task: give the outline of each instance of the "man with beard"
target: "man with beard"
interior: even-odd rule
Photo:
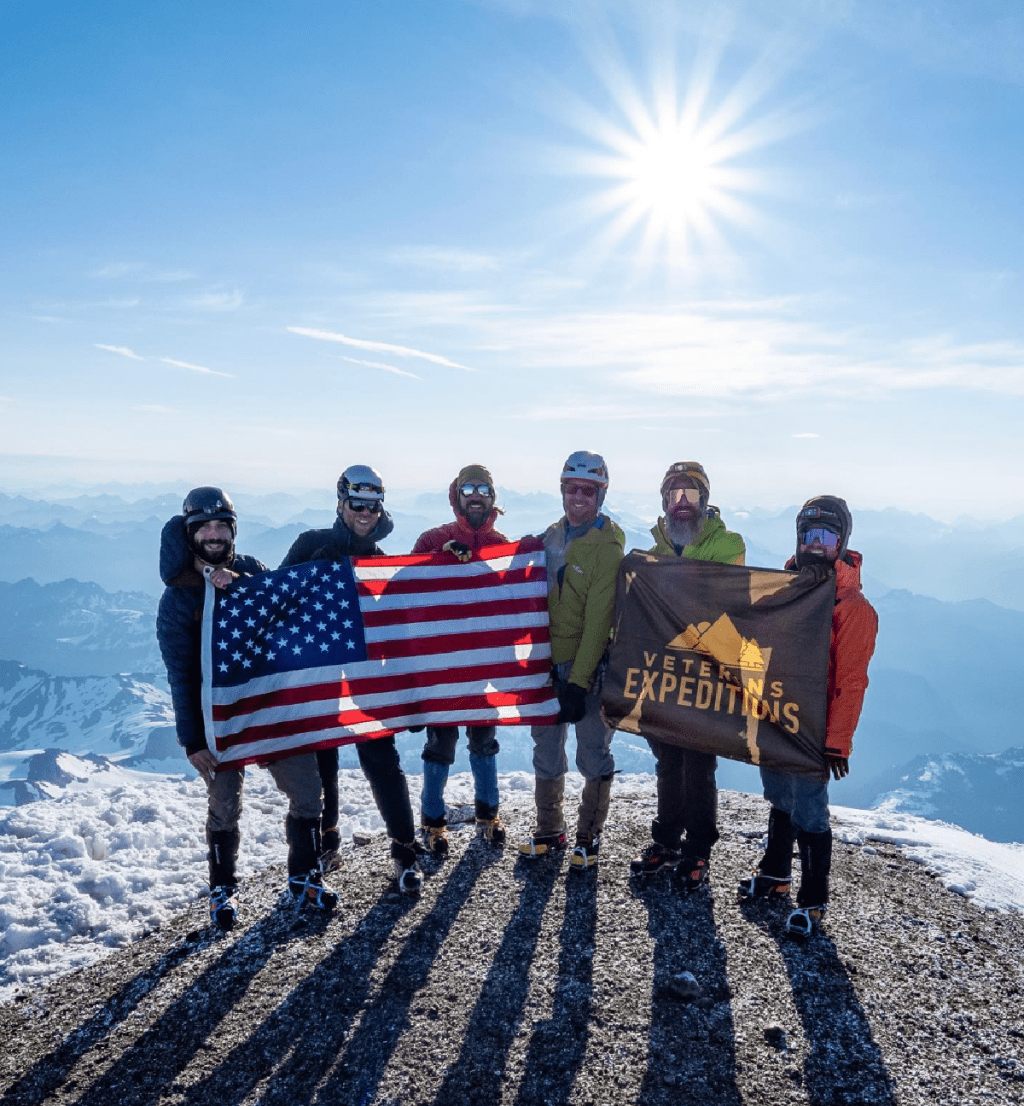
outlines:
[[[343,472],[337,483],[337,515],[332,528],[308,530],[297,538],[279,567],[284,568],[317,560],[338,560],[344,557],[371,557],[385,555],[378,543],[392,532],[395,523],[384,507],[384,486],[380,474],[368,465],[352,465]],[[401,893],[418,893],[422,886],[422,874],[418,868],[414,821],[406,778],[402,768],[394,736],[355,743],[357,756],[391,840],[391,854],[395,864],[395,876]],[[324,790],[323,836],[324,848],[323,864],[326,869],[336,864],[339,844],[338,749],[317,750],[316,758]]]
[[[230,498],[220,487],[194,488],[184,499],[183,514],[172,518],[162,530],[160,561],[161,575],[167,585],[159,603],[157,622],[158,641],[167,670],[178,740],[208,787],[207,834],[211,919],[220,930],[232,930],[236,917],[236,873],[244,766],[217,770],[217,760],[208,745],[202,708],[201,629],[207,578],[217,587],[229,590],[234,580],[266,570],[266,566],[254,558],[234,553],[237,517]],[[319,866],[321,789],[314,756],[308,752],[273,761],[265,765],[289,802],[287,826],[289,889],[295,898],[324,910],[336,905],[338,896],[323,885]]]
[[[656,761],[657,815],[652,824],[653,843],[631,862],[632,873],[647,876],[664,869],[675,871],[677,887],[683,891],[694,891],[707,881],[711,849],[718,839],[717,814],[716,757],[647,737]],[[657,544],[648,552],[703,561],[742,565],[745,559],[745,545],[740,535],[726,530],[716,507],[709,506],[710,484],[705,470],[699,463],[683,461],[671,465],[660,484],[664,514],[650,531]]]
[[[420,534],[412,550],[413,554],[448,553],[460,561],[468,562],[485,546],[504,544],[509,540],[493,527],[500,509],[496,507],[494,482],[488,468],[473,463],[462,469],[449,487],[449,498],[456,520]],[[458,726],[428,726],[423,753],[424,779],[421,803],[421,823],[428,849],[437,857],[448,853],[444,790],[455,755],[458,733]],[[476,822],[486,840],[499,848],[504,844],[506,833],[498,814],[499,799],[496,759],[499,748],[494,725],[466,727],[470,764],[474,781]]]
[[[577,745],[576,764],[585,781],[577,816],[575,844],[570,860],[570,871],[585,872],[597,865],[601,835],[609,809],[614,763],[610,749],[612,733],[599,715],[603,661],[609,643],[617,570],[624,551],[625,533],[601,510],[609,482],[608,469],[602,456],[582,449],[569,455],[559,478],[564,514],[543,533],[548,581],[548,603],[554,687],[561,708],[555,725],[533,725],[536,823],[532,836],[520,844],[520,854],[531,859],[559,853],[568,843],[563,808],[564,784],[568,764],[565,749],[569,724],[574,724]]]
[[[861,591],[861,554],[847,548],[852,530],[852,514],[843,498],[827,495],[811,498],[801,509],[796,519],[797,539],[796,552],[785,568],[797,570],[813,566],[836,574],[836,597],[832,616],[825,741],[826,767],[820,777],[760,769],[765,798],[771,803],[766,851],[756,871],[739,885],[741,898],[788,902],[794,840],[801,858],[801,878],[796,909],[789,916],[786,932],[798,938],[808,937],[818,928],[828,905],[832,844],[828,800],[829,775],[838,780],[848,775],[853,739],[868,682],[867,667],[874,650],[878,621],[877,614]]]

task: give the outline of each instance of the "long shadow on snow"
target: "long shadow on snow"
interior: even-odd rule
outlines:
[[[749,919],[770,934],[776,942],[789,975],[795,1005],[800,1017],[808,1049],[803,1075],[809,1106],[830,1106],[835,1102],[856,1102],[862,1106],[896,1106],[897,1100],[883,1056],[873,1037],[871,1026],[831,937],[820,933],[802,943],[784,935],[780,913],[760,904],[747,907],[744,912]]]
[[[523,888],[471,1015],[459,1057],[450,1067],[435,1098],[434,1106],[461,1106],[470,1101],[476,1106],[498,1103],[502,1096],[502,1077],[529,989],[529,974],[547,903],[562,869],[560,862],[549,860],[527,861],[520,859],[516,861],[516,876],[523,881]]]
[[[525,1064],[525,1072],[516,1101],[519,1106],[561,1106],[568,1102],[586,1050],[593,991],[592,977],[597,910],[597,875],[595,870],[587,874],[569,873],[565,891],[565,912],[560,934],[561,949],[551,1019],[535,1026]]]
[[[157,988],[165,976],[172,972],[189,956],[201,950],[209,941],[184,938],[166,952],[155,962],[130,980],[95,1013],[65,1038],[55,1050],[39,1060],[14,1083],[10,1085],[0,1099],[0,1106],[38,1106],[64,1083],[73,1066],[99,1041],[105,1038],[135,1010],[144,998]]]
[[[707,886],[687,896],[676,891],[669,874],[663,873],[635,885],[649,913],[648,930],[654,941],[651,1015],[646,1072],[636,1106],[708,1106],[740,1106],[742,1101],[736,1082],[735,1040],[724,946],[717,938],[711,889]],[[697,978],[701,993],[696,999],[687,1000],[678,976],[687,970]]]
[[[278,945],[294,937],[295,927],[282,912],[275,912],[254,925],[191,983],[150,1028],[94,1083],[76,1101],[76,1106],[146,1106],[160,1099],[222,1020],[228,1015],[270,958]]]

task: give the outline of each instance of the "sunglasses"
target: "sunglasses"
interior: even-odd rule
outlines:
[[[800,540],[802,545],[811,546],[816,541],[821,545],[829,549],[835,548],[839,543],[840,539],[838,534],[827,528],[823,527],[813,527],[802,532]]]
[[[596,498],[599,490],[595,484],[587,482],[581,482],[579,483],[564,483],[562,486],[562,492],[563,496],[568,496],[581,495],[585,498],[590,499]]]
[[[489,498],[493,496],[493,489],[487,484],[464,483],[458,489],[459,493],[464,497],[468,498],[474,495],[478,495],[485,498]]]
[[[353,513],[360,514],[367,512],[371,514],[378,514],[382,509],[382,503],[379,501],[361,501],[350,499],[347,502],[348,507]]]
[[[700,491],[695,488],[679,488],[671,488],[666,490],[665,495],[666,502],[668,506],[672,506],[678,503],[684,498],[690,503],[695,505],[700,503]]]

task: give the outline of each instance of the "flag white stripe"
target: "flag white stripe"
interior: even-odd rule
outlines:
[[[491,604],[501,604],[526,598],[546,598],[548,591],[546,580],[539,580],[490,589],[475,588],[446,591],[409,592],[404,594],[360,595],[360,607],[366,613],[387,610],[462,604],[471,604],[484,608]]]
[[[468,617],[435,622],[398,623],[379,627],[366,626],[364,631],[367,645],[390,641],[446,636],[457,633],[464,634],[480,632],[497,632],[527,627],[546,626],[548,622],[548,612],[544,610],[509,615],[484,617]]]
[[[357,582],[373,582],[388,581],[400,572],[404,580],[425,580],[435,582],[440,578],[456,577],[463,580],[469,575],[491,576],[492,573],[543,565],[543,551],[503,556],[467,563],[455,562],[450,566],[428,565],[372,565],[365,562],[354,564],[353,569]]]

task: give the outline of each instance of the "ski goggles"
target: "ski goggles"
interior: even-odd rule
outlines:
[[[840,536],[832,530],[823,526],[818,526],[805,529],[801,532],[800,539],[802,545],[810,546],[817,542],[822,546],[828,549],[832,549],[838,546],[840,541]]]
[[[568,496],[581,495],[585,498],[590,499],[596,499],[598,492],[598,488],[596,484],[588,482],[567,482],[562,484],[561,488],[563,496]]]
[[[695,505],[699,504],[701,497],[700,489],[694,488],[674,487],[665,490],[664,494],[665,502],[667,507],[674,506],[684,499],[689,503]]]
[[[460,495],[466,498],[476,495],[486,498],[492,498],[494,494],[493,490],[489,484],[484,483],[480,484],[470,483],[467,482],[459,486],[458,490]]]
[[[360,514],[365,513],[376,514],[382,512],[382,501],[376,501],[356,500],[350,498],[347,502],[349,508],[353,513]]]

